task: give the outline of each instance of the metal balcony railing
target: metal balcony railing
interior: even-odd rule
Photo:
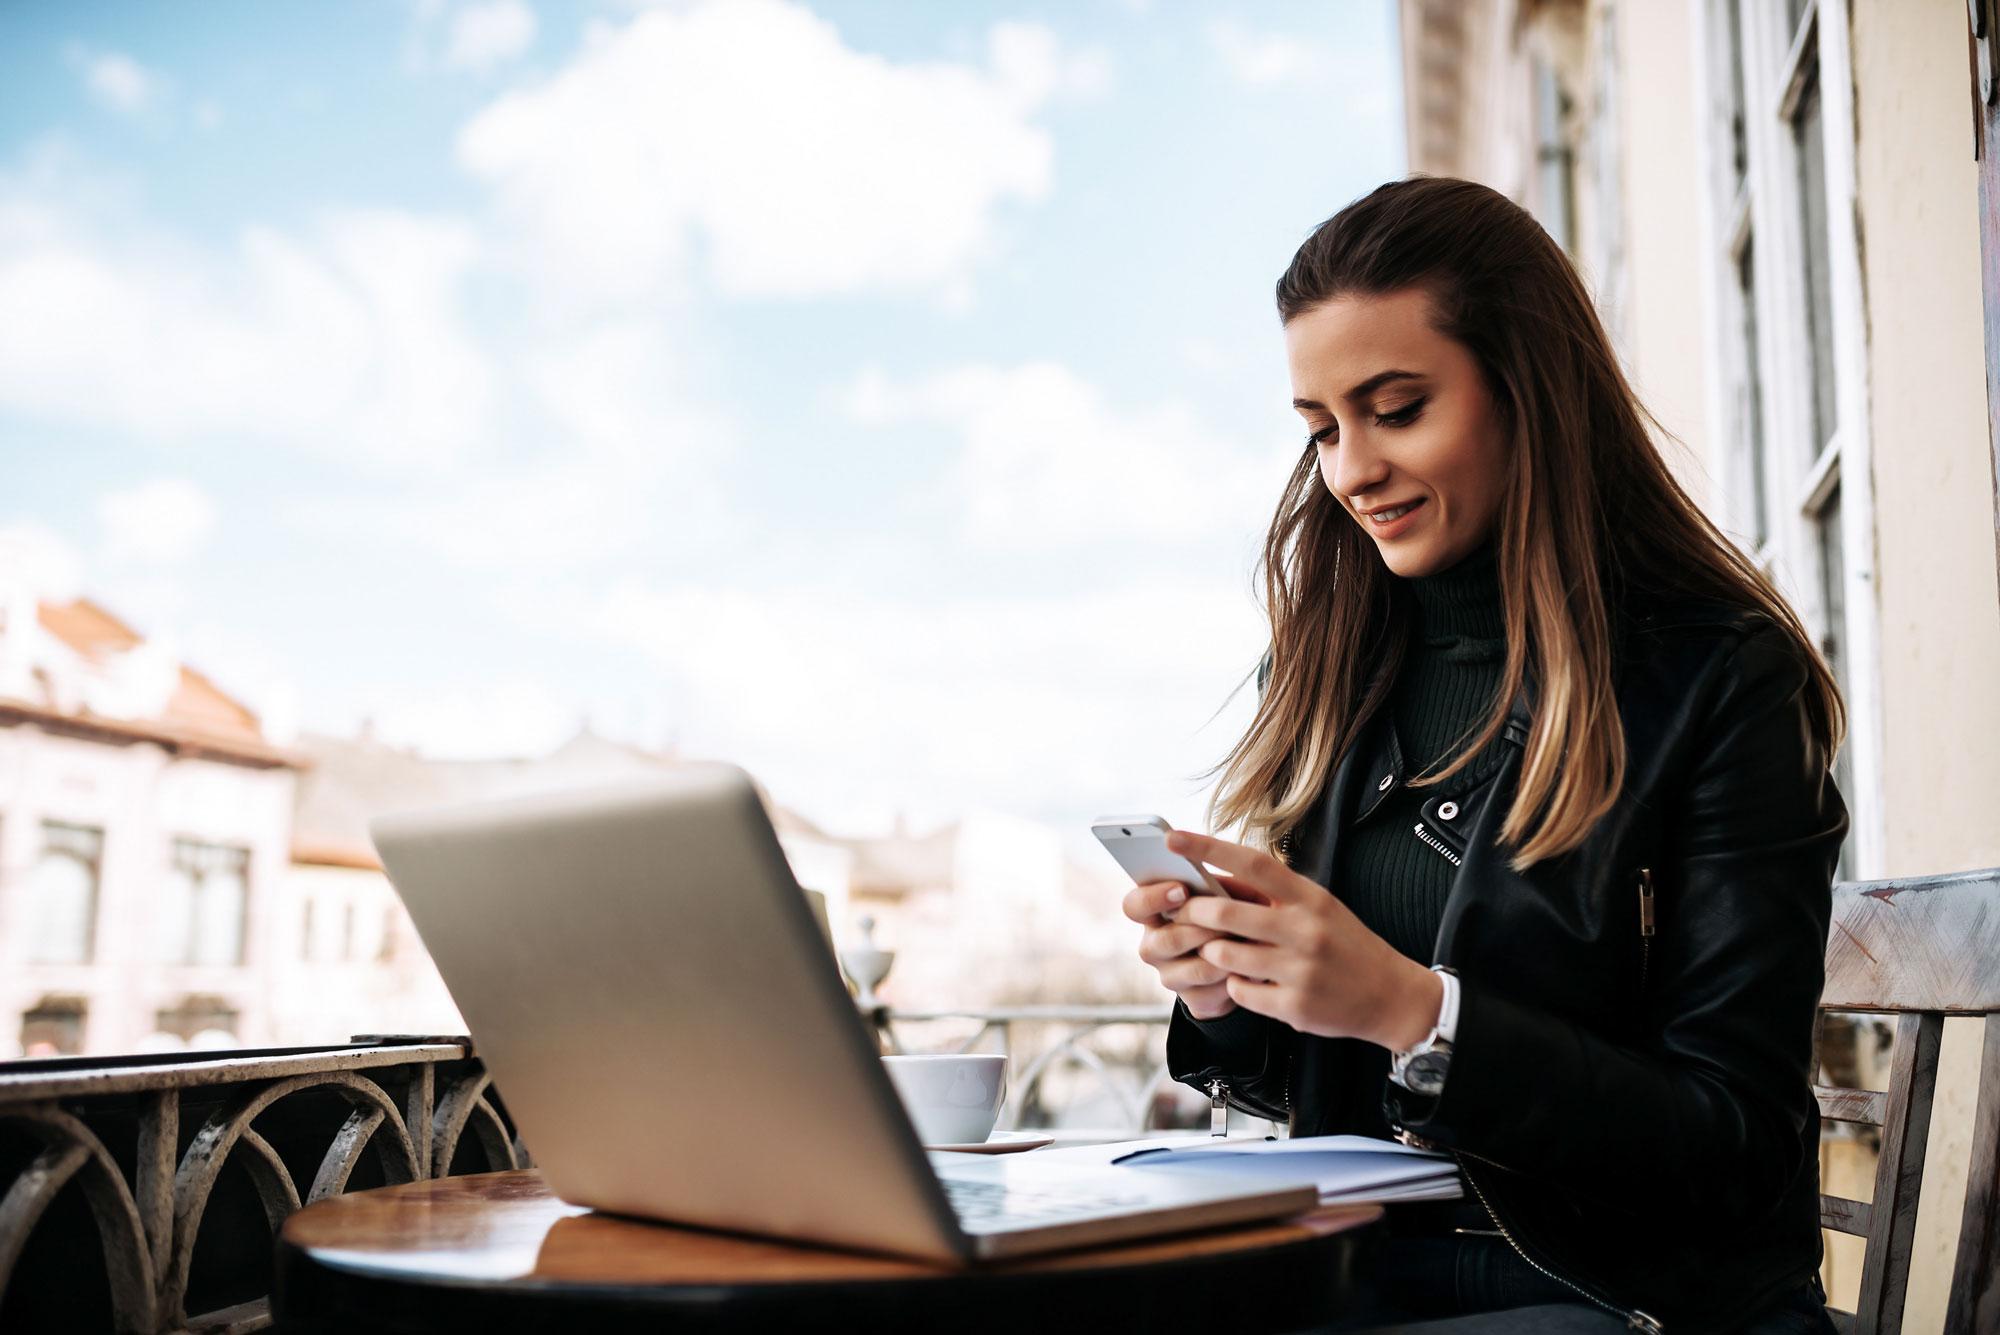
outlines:
[[[372,1041],[335,1047],[223,1051],[164,1061],[152,1055],[0,1062],[0,1331],[236,1332],[266,1327],[275,1229],[300,1204],[365,1186],[521,1166],[528,1160],[467,1039]]]
[[[0,1063],[0,1331],[111,1330],[133,1333],[254,1331],[268,1326],[274,1233],[287,1215],[305,1203],[368,1186],[530,1165],[529,1156],[468,1038],[364,1035],[352,1045],[153,1056],[48,1059]],[[887,1052],[903,1051],[910,1031],[919,1030],[924,1051],[1001,1051],[1014,1058],[999,1130],[1061,1125],[1066,1104],[1114,1110],[1079,1135],[1107,1140],[1142,1135],[1165,1124],[1167,1073],[1158,1058],[1169,1013],[1153,1006],[1045,1006],[908,1012],[879,1006],[864,1011]]]

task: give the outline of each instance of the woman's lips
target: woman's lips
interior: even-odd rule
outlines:
[[[1408,506],[1400,517],[1387,522],[1381,522],[1371,517],[1363,517],[1368,529],[1378,540],[1388,540],[1399,536],[1411,527],[1421,512],[1428,498],[1419,498]]]

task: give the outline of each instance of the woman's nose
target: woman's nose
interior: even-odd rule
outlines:
[[[1332,471],[1330,482],[1338,496],[1350,500],[1380,486],[1388,479],[1387,461],[1369,445],[1365,433],[1356,432],[1352,439],[1344,439],[1332,452]],[[1327,458],[1322,455],[1323,471]]]

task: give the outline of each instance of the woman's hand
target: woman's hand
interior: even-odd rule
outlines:
[[[1125,895],[1122,906],[1126,916],[1144,927],[1139,946],[1139,958],[1155,968],[1163,984],[1182,998],[1190,1014],[1199,1019],[1214,1019],[1235,1009],[1235,1003],[1223,987],[1228,971],[1193,954],[1198,947],[1221,936],[1220,932],[1171,920],[1170,915],[1189,898],[1186,887],[1171,880],[1141,883]]]
[[[1195,946],[1197,960],[1225,972],[1220,984],[1231,1002],[1278,1020],[1303,1033],[1368,1040],[1396,1052],[1417,1045],[1436,1023],[1443,997],[1443,983],[1432,970],[1402,955],[1364,925],[1336,896],[1266,852],[1186,831],[1173,831],[1166,840],[1171,852],[1224,869],[1221,883],[1236,899],[1194,895],[1181,910],[1177,930],[1206,930],[1209,938]]]

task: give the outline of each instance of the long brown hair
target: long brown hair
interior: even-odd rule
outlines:
[[[1381,186],[1315,228],[1276,285],[1281,324],[1337,296],[1380,296],[1418,286],[1429,294],[1436,329],[1470,350],[1485,377],[1512,449],[1495,534],[1507,643],[1501,688],[1489,717],[1446,767],[1411,783],[1437,784],[1463,768],[1505,724],[1509,703],[1527,678],[1534,682],[1533,717],[1516,795],[1499,833],[1517,870],[1576,848],[1621,791],[1628,757],[1613,692],[1614,622],[1622,599],[1643,589],[1709,599],[1761,612],[1790,635],[1810,669],[1806,698],[1813,735],[1829,764],[1846,727],[1837,684],[1797,616],[1759,568],[1709,520],[1675,481],[1648,428],[1665,435],[1624,376],[1586,290],[1567,255],[1526,211],[1483,184],[1421,175]],[[1321,482],[1315,450],[1308,445],[1291,474],[1265,541],[1260,570],[1272,641],[1265,689],[1246,733],[1211,773],[1221,772],[1210,810],[1212,829],[1242,824],[1244,839],[1269,846],[1300,820],[1335,765],[1390,694],[1400,665],[1411,613],[1374,544]]]

